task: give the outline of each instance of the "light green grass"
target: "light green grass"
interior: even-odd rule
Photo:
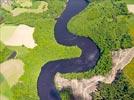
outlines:
[[[128,4],[134,4],[134,0],[121,0],[127,3]]]
[[[0,72],[0,95],[7,97],[8,99],[12,99],[12,92],[6,80]]]
[[[24,2],[21,2],[23,3],[19,2],[15,3],[20,6],[14,8],[15,5],[16,6],[14,2],[13,4],[14,6],[6,5],[2,5],[2,8],[6,10],[7,11],[8,11],[14,15],[12,16],[17,16],[23,13],[41,13],[47,10],[47,6],[48,4],[46,2],[42,1],[37,1],[32,3],[32,1],[28,1]]]
[[[32,2],[30,0],[26,0],[22,2],[19,2],[20,6],[23,7],[28,7],[28,8],[32,7]],[[19,1],[20,0],[18,0],[18,1]]]
[[[133,35],[134,37],[134,15],[130,17],[129,18],[128,22],[129,30],[132,36]]]
[[[47,4],[46,3],[42,1],[41,3],[40,1],[40,4],[37,9],[25,8],[16,8],[13,10],[11,10],[11,13],[15,16],[19,15],[23,13],[42,13],[42,12],[47,10]],[[39,1],[38,0],[38,2],[39,2]]]
[[[129,18],[128,22],[129,32],[132,37],[133,43],[134,45],[134,15],[130,17]]]
[[[134,88],[134,57],[133,60],[125,67],[124,72],[124,73],[128,80],[133,86]]]
[[[3,24],[1,25],[0,26],[0,41],[4,42],[11,37],[15,30],[17,26],[11,25],[7,25]]]

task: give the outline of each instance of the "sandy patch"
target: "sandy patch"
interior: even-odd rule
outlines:
[[[134,4],[130,4],[128,5],[127,5],[129,12],[134,13]]]
[[[0,24],[0,41],[4,42],[5,41],[9,39],[11,37],[15,30],[17,26],[9,25],[2,24],[1,26]]]
[[[6,96],[2,95],[0,95],[0,100],[9,100]]]
[[[0,64],[0,72],[5,78],[10,86],[11,87],[16,84],[21,76],[23,75],[24,71],[23,66],[24,68],[24,64],[21,60],[17,59],[13,59],[6,61]]]
[[[34,40],[33,38],[34,28],[32,27],[30,27],[26,25],[21,24],[23,25],[19,25],[15,30],[11,37],[9,38],[5,41],[4,42],[5,45],[10,46],[22,46],[23,45],[27,47],[28,48],[33,48],[37,45]]]

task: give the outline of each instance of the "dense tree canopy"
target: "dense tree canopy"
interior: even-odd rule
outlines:
[[[98,91],[93,94],[93,100],[133,100],[134,96],[134,88],[128,83],[123,75],[120,75],[118,79],[116,80],[111,84],[107,84],[103,83],[99,84]]]

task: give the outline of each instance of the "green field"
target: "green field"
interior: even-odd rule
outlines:
[[[2,5],[1,7],[5,10],[10,12],[10,14],[11,12],[13,16],[15,16],[19,15],[23,13],[41,13],[49,9],[47,8],[48,4],[46,2],[42,1],[37,1],[33,2],[29,0],[30,1],[21,2],[17,0],[15,0],[10,3],[12,3],[11,7],[10,5]]]
[[[21,78],[20,80],[23,82],[19,83],[13,87],[12,88],[13,95],[11,100],[38,100],[37,91],[37,82],[38,76],[42,66],[47,62],[50,61],[67,58],[78,57],[80,56],[81,50],[77,47],[66,47],[58,44],[55,39],[54,36],[54,32],[55,20],[56,16],[60,14],[64,6],[65,2],[66,1],[51,0],[53,1],[48,1],[49,5],[51,10],[48,11],[41,14],[31,14],[25,13],[18,16],[14,17],[8,12],[5,12],[7,11],[1,9],[0,12],[1,12],[3,17],[4,17],[4,23],[7,24],[11,24],[15,25],[24,24],[34,27],[35,27],[34,38],[36,42],[39,45],[32,49],[28,49],[25,47],[8,47],[8,49],[17,51],[17,58],[22,59],[25,64],[25,73]]]
[[[124,73],[128,80],[133,86],[134,88],[134,57],[133,60],[125,67],[124,72]]]
[[[12,97],[12,92],[7,82],[1,73],[0,74],[0,96],[5,96],[7,98],[11,99]],[[2,98],[0,99],[2,100]]]
[[[134,4],[134,0],[121,0],[127,3],[128,4]]]
[[[133,43],[134,45],[134,15],[130,17],[129,18],[128,22],[129,32],[132,37]]]
[[[5,41],[11,37],[15,30],[17,26],[11,25],[6,25],[2,24],[4,25],[0,25],[1,29],[0,27],[0,41],[4,42]]]

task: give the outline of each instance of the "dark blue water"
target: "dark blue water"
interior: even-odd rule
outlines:
[[[67,24],[71,18],[80,12],[85,8],[88,6],[89,2],[86,1],[88,0],[69,0],[65,9],[61,15],[57,20],[54,31],[55,31],[55,38],[58,43],[67,46],[78,46],[82,51],[82,53],[80,57],[69,59],[64,59],[53,61],[51,61],[47,63],[42,67],[38,80],[37,84],[38,94],[40,98],[40,100],[61,100],[61,99],[57,90],[56,89],[54,82],[54,78],[56,73],[58,72],[63,73],[69,73],[74,72],[78,73],[79,72],[83,72],[92,69],[96,64],[98,60],[100,55],[100,51],[99,49],[93,41],[89,38],[84,37],[75,35],[74,33],[69,32],[67,28]]]

